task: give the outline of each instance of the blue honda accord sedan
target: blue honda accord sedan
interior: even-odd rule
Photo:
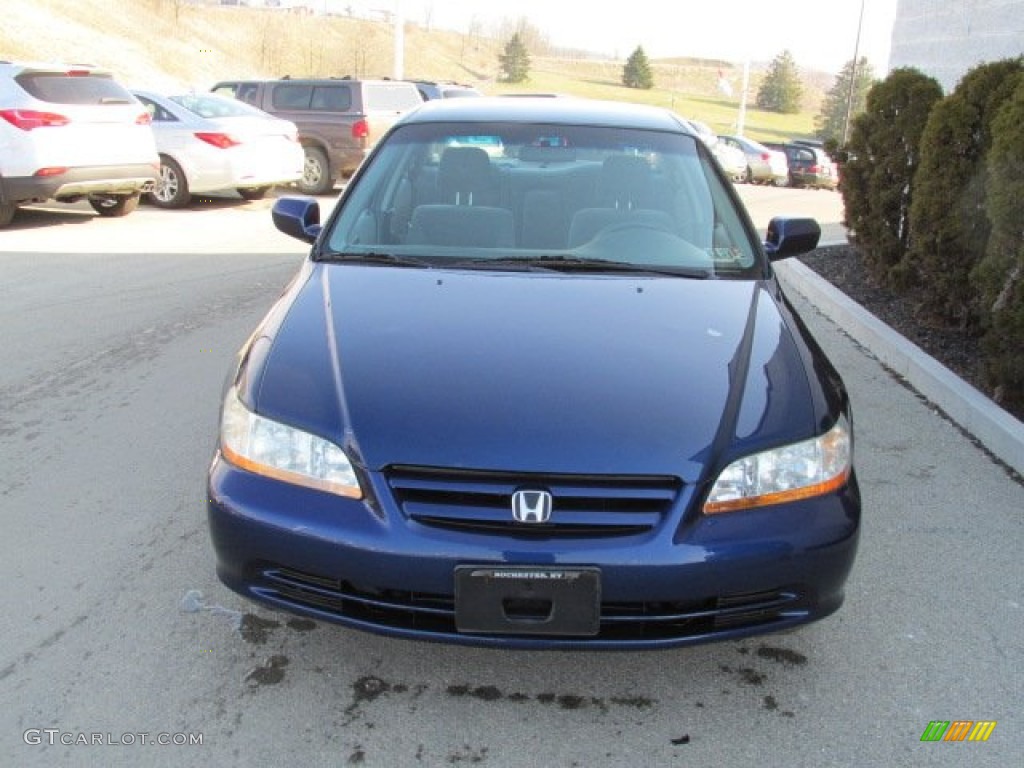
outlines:
[[[239,594],[272,608],[392,636],[497,647],[581,649],[664,648],[775,631],[823,618],[840,607],[857,548],[861,504],[853,463],[852,417],[843,383],[779,288],[772,262],[815,248],[821,231],[813,219],[776,217],[761,242],[734,190],[700,140],[669,110],[578,99],[483,99],[429,101],[394,125],[354,176],[324,223],[312,198],[281,198],[272,212],[279,230],[311,244],[309,257],[240,351],[223,393],[219,440],[209,474],[209,523],[220,579]]]

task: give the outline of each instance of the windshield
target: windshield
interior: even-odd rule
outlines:
[[[372,258],[375,262],[487,268],[510,265],[542,267],[546,269],[599,268],[604,263],[616,273],[631,267],[707,277],[760,277],[759,247],[734,198],[690,135],[593,126],[439,123],[401,126],[379,148],[347,192],[338,216],[331,224],[318,259]]]

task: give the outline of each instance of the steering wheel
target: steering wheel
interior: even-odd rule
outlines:
[[[614,222],[599,230],[596,236],[577,250],[586,252],[588,256],[646,265],[712,268],[713,262],[708,254],[665,226],[657,223],[637,221]]]

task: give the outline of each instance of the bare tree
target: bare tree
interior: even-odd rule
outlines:
[[[546,37],[538,27],[531,23],[526,15],[516,18],[506,17],[498,23],[496,38],[500,40],[506,40],[517,34],[525,49],[537,54],[542,54],[547,52],[550,46]]]

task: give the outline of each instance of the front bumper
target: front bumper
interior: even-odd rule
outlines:
[[[238,593],[270,607],[378,633],[415,639],[497,647],[622,649],[672,647],[775,631],[823,618],[838,609],[857,548],[860,501],[855,479],[839,494],[778,507],[706,517],[688,513],[697,490],[683,486],[657,523],[648,529],[600,536],[595,530],[547,535],[530,528],[495,530],[446,526],[408,514],[410,507],[396,502],[383,475],[370,477],[377,501],[372,505],[284,484],[245,472],[216,457],[210,471],[208,513],[220,580]],[[597,569],[600,574],[600,616],[596,635],[538,635],[525,624],[522,633],[487,634],[458,631],[456,622],[455,569],[465,565]]]

